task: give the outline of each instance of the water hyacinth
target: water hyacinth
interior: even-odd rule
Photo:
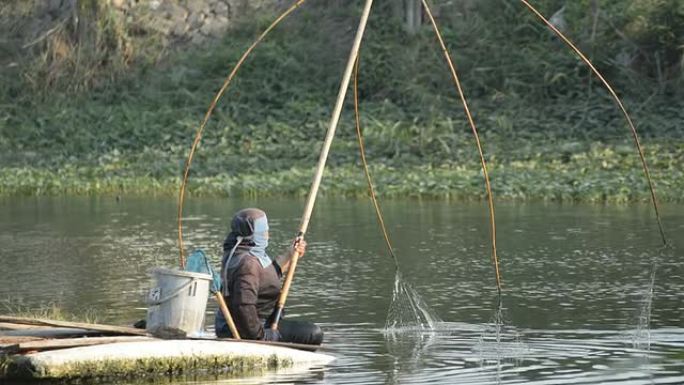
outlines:
[[[0,122],[0,195],[123,194],[174,194],[194,132],[215,89],[269,15],[236,26],[222,42],[176,50],[159,46],[155,35],[126,41],[138,47],[127,69],[100,67],[88,72],[88,79],[75,79],[72,73],[53,73],[58,83],[40,82],[49,63],[41,60],[39,44],[27,53],[14,39],[0,45],[15,64],[1,62]],[[610,202],[646,201],[648,196],[628,131],[605,93],[597,86],[589,86],[588,76],[575,59],[541,31],[525,27],[530,23],[523,8],[492,13],[492,1],[481,1],[464,20],[445,8],[442,13],[444,34],[464,73],[464,84],[480,129],[496,199]],[[190,174],[190,195],[305,195],[326,125],[344,57],[349,36],[334,33],[357,15],[353,5],[342,5],[333,12],[306,6],[255,52],[210,120]],[[483,198],[476,152],[432,34],[424,30],[410,37],[380,6],[364,43],[364,64],[360,74],[360,100],[368,155],[381,196],[474,200]],[[684,104],[675,78],[653,78],[632,69],[606,65],[601,68],[619,91],[639,128],[661,201],[682,201],[684,146],[681,141]],[[365,196],[355,142],[351,107],[346,106],[323,183],[323,195]],[[631,32],[644,37],[664,22],[658,13],[647,13],[648,26]],[[566,11],[570,28],[586,24],[578,2]],[[611,28],[597,30],[597,43],[613,41]],[[632,24],[635,9],[628,9],[619,23]],[[0,25],[2,31],[21,24],[20,19]],[[102,36],[117,32],[104,22]],[[96,54],[81,46],[80,55]],[[620,47],[609,45],[603,56]],[[10,15],[0,5],[0,18]],[[487,22],[502,28],[481,28]],[[90,66],[99,61],[83,60]]]

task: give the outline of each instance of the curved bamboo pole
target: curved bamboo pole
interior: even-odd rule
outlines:
[[[354,103],[355,121],[357,138],[359,146],[360,156],[369,191],[369,194],[375,210],[377,220],[384,238],[389,253],[394,263],[395,271],[398,272],[399,268],[398,260],[394,252],[384,220],[372,180],[365,153],[365,149],[361,127],[360,119],[358,95],[358,79],[360,55],[357,56],[354,68],[354,78],[353,87]]]
[[[223,95],[240,68],[247,58],[256,47],[279,23],[307,0],[298,0],[284,12],[267,28],[263,31],[260,35],[247,49],[240,58],[213,99],[197,131],[188,156],[185,163],[183,178],[180,188],[178,202],[178,213],[177,215],[179,256],[181,269],[185,267],[185,261],[183,237],[182,219],[185,194],[190,168],[194,154],[201,140],[203,132],[219,100]]]
[[[327,159],[327,158],[341,113],[347,89],[348,89],[354,64],[356,60],[372,5],[373,0],[366,0],[363,11],[343,77],[338,93],[337,99],[328,128],[315,173],[301,220],[299,232],[295,242],[303,238],[307,230]],[[291,258],[289,267],[273,316],[272,330],[277,330],[285,304],[294,276],[295,269],[300,255],[295,251]]]
[[[429,6],[425,0],[421,0],[424,8],[434,30],[451,73],[451,75],[463,105],[466,116],[473,133],[476,143],[480,158],[485,181],[489,209],[490,227],[490,231],[492,251],[492,258],[495,272],[496,286],[500,295],[501,292],[501,282],[497,252],[496,241],[496,236],[495,213],[491,186],[483,151],[478,132],[466,99],[458,76],[450,55],[442,37],[439,29]]]
[[[302,4],[306,0],[298,0],[284,12],[267,28],[262,33],[247,49],[240,58],[213,99],[197,131],[185,164],[182,183],[180,187],[178,205],[178,216],[177,220],[178,230],[178,243],[180,264],[181,268],[185,268],[185,260],[183,238],[182,218],[185,194],[190,168],[194,154],[201,140],[203,132],[218,102],[225,92],[239,69],[251,53],[262,40],[285,18]],[[221,311],[230,329],[234,339],[240,339],[240,336],[227,306],[221,294],[216,292],[216,297]]]
[[[664,245],[667,246],[668,244],[661,219],[654,186],[636,128],[631,118],[619,97],[612,87],[592,63],[579,49],[576,45],[551,23],[534,7],[527,0],[519,0],[550,29],[567,45],[571,48],[599,79],[609,92],[622,113],[631,131],[642,165],[645,176],[647,180],[660,234]]]

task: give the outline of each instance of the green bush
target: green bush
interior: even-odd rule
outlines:
[[[0,127],[1,194],[124,193],[169,193],[175,190],[194,133],[213,95],[241,54],[274,15],[264,15],[240,25],[222,40],[169,52],[159,62],[160,44],[154,35],[143,37],[130,33],[132,27],[106,15],[93,18],[89,26],[99,32],[72,44],[88,61],[41,62],[40,49],[14,57],[28,65],[6,66],[0,76]],[[457,2],[439,2],[440,25],[461,76],[482,137],[498,198],[633,201],[648,198],[628,129],[605,91],[590,80],[588,69],[518,3],[479,0],[466,10]],[[358,4],[316,5],[300,9],[254,52],[215,111],[194,162],[190,190],[197,194],[274,193],[299,194],[305,191],[328,121],[359,12]],[[376,165],[383,195],[426,195],[466,199],[482,196],[479,163],[471,133],[440,50],[428,24],[414,35],[407,34],[398,18],[388,17],[382,3],[370,20],[361,55],[360,95],[362,119],[370,161]],[[668,52],[674,42],[656,32],[664,25],[681,38],[679,17],[646,6],[657,1],[600,3],[602,25],[592,39],[590,1],[565,2],[568,34],[588,52],[622,95],[644,138],[656,181],[663,180],[666,199],[681,200],[676,191],[681,188],[683,98],[673,84],[682,71],[655,80],[643,67],[620,66],[613,60],[626,44],[611,25],[628,33],[644,52]],[[329,193],[362,195],[365,188],[359,171],[351,105],[348,101],[330,158],[331,171]],[[549,16],[561,8],[563,1],[538,1],[541,10]],[[626,27],[639,20],[639,14],[648,22],[640,27]],[[55,82],[31,83],[54,75]],[[99,5],[81,12],[103,12]],[[132,56],[122,59],[128,46]]]
[[[684,3],[678,0],[625,0],[606,3],[602,1],[596,9],[592,10],[592,0],[569,2],[569,19],[574,20],[572,32],[582,37],[581,42],[590,49],[599,61],[619,70],[619,75],[631,81],[628,85],[633,86],[644,81],[652,84],[662,90],[676,93],[680,92],[682,77],[684,70]]]

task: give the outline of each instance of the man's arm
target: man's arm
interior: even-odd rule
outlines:
[[[294,245],[290,247],[286,254],[276,257],[276,261],[280,267],[283,274],[286,274],[289,269],[292,256],[296,250],[299,254],[300,259],[305,253],[307,244],[304,239],[301,239],[294,244]]]

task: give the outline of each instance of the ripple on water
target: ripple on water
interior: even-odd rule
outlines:
[[[564,205],[515,205],[498,209],[506,317],[490,320],[496,302],[484,220],[480,204],[425,202],[387,202],[384,206],[388,226],[392,229],[401,265],[415,291],[435,314],[429,327],[384,328],[395,282],[392,264],[383,253],[373,216],[365,202],[348,201],[319,204],[309,237],[309,250],[300,264],[288,304],[288,317],[314,320],[322,325],[330,352],[338,358],[329,368],[303,372],[289,371],[248,378],[184,379],[172,383],[434,384],[684,384],[684,331],[682,323],[683,260],[678,248],[666,256],[652,252],[658,241],[643,224],[651,220],[650,213],[638,209]],[[82,199],[63,199],[56,203],[12,202],[0,207],[0,298],[16,296],[32,307],[54,301],[73,311],[91,305],[108,321],[124,324],[145,316],[142,295],[150,285],[147,270],[155,265],[177,266],[175,201],[159,199],[137,201],[131,198],[116,204]],[[189,248],[204,246],[217,261],[229,216],[239,208],[257,204],[267,209],[272,220],[274,255],[296,230],[301,202],[281,200],[250,202],[208,200],[187,209],[186,242]],[[651,276],[651,263],[657,256],[659,264],[654,280]],[[676,207],[667,211],[669,217],[684,210]]]

